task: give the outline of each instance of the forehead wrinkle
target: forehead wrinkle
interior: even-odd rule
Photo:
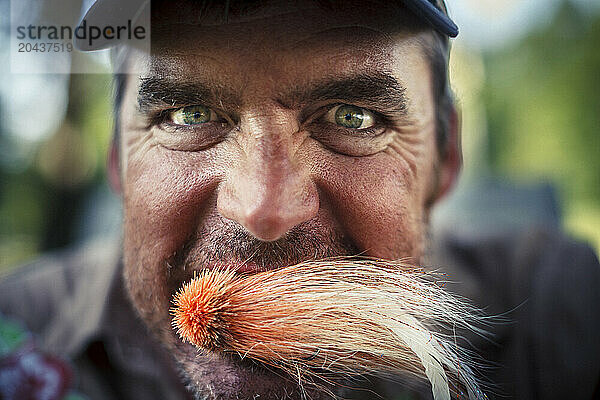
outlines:
[[[305,36],[293,41],[288,47],[289,50],[296,50],[308,48],[322,47],[324,45],[331,45],[336,43],[330,43],[336,41],[350,43],[357,43],[364,46],[369,44],[372,49],[378,47],[382,48],[387,47],[393,42],[394,37],[387,32],[370,26],[359,24],[354,24],[350,25],[341,25],[318,30],[314,32],[307,33]],[[368,40],[370,43],[363,43]]]
[[[379,33],[371,28],[351,26],[322,29],[317,33],[312,33],[296,41],[283,51],[281,57],[302,66],[304,70],[309,69],[320,75],[324,76],[339,71],[340,75],[352,73],[388,72],[392,70],[392,64],[396,55],[394,51],[398,43],[403,42],[402,37],[393,37],[386,33]]]
[[[189,79],[192,72],[192,77],[197,76],[202,76],[204,80],[210,77],[211,71],[223,70],[226,67],[223,61],[210,54],[210,49],[203,49],[196,53],[185,52],[176,48],[172,48],[155,54],[151,57],[149,70],[152,75],[162,77],[167,77],[173,79]]]

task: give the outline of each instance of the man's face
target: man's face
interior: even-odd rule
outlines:
[[[130,296],[145,322],[174,353],[195,391],[219,398],[251,398],[255,393],[267,398],[278,398],[295,391],[293,384],[233,357],[201,353],[180,341],[171,328],[170,299],[183,282],[203,268],[232,267],[245,274],[323,257],[358,254],[391,259],[410,257],[417,263],[423,252],[428,206],[437,193],[435,115],[430,66],[423,50],[426,33],[416,34],[396,27],[403,16],[376,7],[329,10],[307,3],[301,11],[276,4],[241,16],[230,13],[228,23],[213,23],[209,15],[199,23],[194,7],[187,3],[160,10],[161,20],[153,20],[153,57],[133,60],[145,64],[145,74],[129,77],[121,110],[121,160],[125,218],[124,230],[125,276]]]

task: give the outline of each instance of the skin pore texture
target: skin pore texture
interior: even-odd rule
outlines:
[[[161,19],[153,24],[153,56],[133,55],[130,61],[144,67],[142,76],[129,75],[120,112],[120,161],[111,163],[112,172],[119,174],[124,204],[124,274],[130,298],[148,328],[175,356],[190,391],[199,398],[222,399],[254,399],[302,398],[296,383],[251,362],[216,352],[199,352],[192,345],[183,343],[171,326],[169,310],[173,294],[203,268],[229,267],[248,274],[326,257],[360,255],[419,263],[424,251],[429,206],[451,186],[459,168],[455,147],[441,160],[436,149],[436,119],[430,67],[422,45],[432,33],[413,29],[409,16],[379,5],[333,9],[302,2],[293,7],[278,1],[242,16],[231,13],[226,23],[209,12],[202,19],[194,15],[194,3],[178,2],[176,7],[162,6],[152,9]],[[374,117],[372,127],[361,129],[341,128],[332,117],[332,109],[344,103],[360,107]],[[195,104],[211,109],[210,121],[195,125],[176,125],[173,112]],[[316,400],[321,394],[308,392]],[[339,392],[349,398],[353,392]]]

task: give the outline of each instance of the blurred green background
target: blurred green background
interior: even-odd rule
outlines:
[[[598,252],[600,244],[600,9],[590,0],[508,1],[504,2],[455,0],[448,2],[451,13],[462,29],[461,36],[455,41],[451,61],[451,78],[462,113],[463,128],[464,172],[457,189],[436,211],[434,223],[445,228],[476,234],[493,229],[516,229],[531,225],[559,226],[571,235],[587,242]],[[110,74],[66,75],[21,75],[8,73],[8,1],[0,0],[2,73],[0,83],[0,273],[5,273],[15,265],[31,259],[43,252],[102,235],[119,232],[120,208],[105,183],[105,160],[112,127],[111,103],[112,91]],[[91,59],[75,55],[71,62],[104,62],[101,55]]]

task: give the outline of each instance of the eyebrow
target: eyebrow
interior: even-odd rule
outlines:
[[[334,100],[338,100],[371,108],[375,111],[386,112],[394,112],[406,115],[408,107],[408,100],[406,94],[406,89],[394,76],[384,73],[362,74],[344,78],[328,79],[306,87],[296,87],[289,95],[285,95],[280,98],[281,102],[289,107],[299,104],[306,104]]]
[[[367,107],[380,112],[407,114],[408,102],[405,88],[394,76],[384,73],[361,74],[348,77],[323,79],[319,82],[303,86],[297,86],[280,93],[278,101],[288,108],[299,107],[312,103],[336,100]],[[159,77],[142,78],[138,95],[138,107],[141,112],[148,112],[156,108],[167,106],[175,108],[190,105],[200,104],[239,108],[241,101],[233,92],[222,86],[199,83],[185,83],[171,79]]]
[[[142,78],[137,99],[138,107],[141,112],[148,112],[156,108],[167,106],[175,108],[184,106],[201,104],[208,105],[222,105],[226,103],[231,106],[239,107],[239,100],[233,93],[220,86],[200,83],[184,83],[172,79],[157,77],[150,77],[148,78]]]

